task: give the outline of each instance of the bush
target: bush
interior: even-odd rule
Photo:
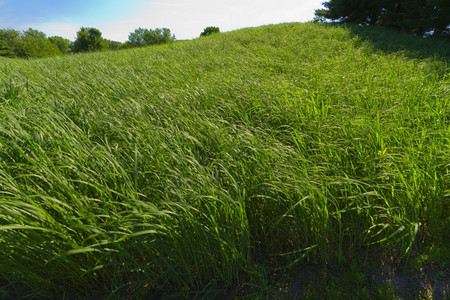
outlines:
[[[202,33],[200,34],[201,38],[202,36],[206,36],[210,35],[214,33],[220,33],[219,27],[209,26],[210,27],[206,27]]]

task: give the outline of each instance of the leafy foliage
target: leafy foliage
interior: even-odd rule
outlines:
[[[108,49],[111,50],[118,50],[122,48],[122,43],[117,41],[110,40],[106,40],[108,44]]]
[[[14,47],[15,43],[16,43],[20,36],[20,32],[16,30],[12,29],[0,29],[0,40],[2,40],[6,42],[10,47]]]
[[[67,54],[69,51],[70,44],[70,40],[58,36],[48,37],[49,41],[56,45],[62,54]]]
[[[200,34],[201,38],[202,36],[206,36],[210,35],[214,33],[220,33],[220,31],[219,27],[209,26],[210,27],[206,27],[202,33]]]
[[[39,58],[65,54],[67,51],[69,41],[60,37],[55,37],[47,38],[45,33],[39,31],[31,28],[22,32],[11,29],[0,29],[0,42],[8,55],[16,56],[24,58]]]
[[[157,44],[161,44],[168,43],[175,40],[175,36],[171,34],[170,29],[166,28],[146,29],[140,27],[137,29],[135,31],[129,34],[128,40],[130,44],[134,47],[139,47],[152,45]]]
[[[18,56],[26,58],[37,58],[53,56],[62,54],[57,45],[53,43],[46,37],[45,33],[30,28],[30,29],[24,31],[17,42],[15,50]]]
[[[106,39],[102,37],[102,33],[97,28],[81,27],[77,33],[77,37],[75,41],[71,42],[67,39],[57,36],[47,38],[45,33],[30,28],[22,32],[12,29],[0,29],[0,56],[30,58],[36,58],[52,56],[64,54],[71,52],[75,53],[80,52],[92,52],[96,51],[125,49],[150,45],[168,43],[175,40],[175,36],[171,34],[170,29],[166,28],[147,29],[139,28],[130,34],[127,42],[123,43]]]
[[[109,47],[108,42],[102,38],[102,34],[99,30],[95,28],[91,28],[81,27],[77,33],[77,37],[71,46],[71,51],[75,53],[80,52],[89,52],[105,50]]]
[[[20,37],[20,32],[16,30],[12,29],[0,29],[0,56],[14,57],[18,55],[15,52],[15,48],[17,47],[17,43]]]
[[[0,40],[0,56],[7,57],[11,57],[9,58],[15,57],[15,55],[13,49],[9,46],[7,42],[3,40]]]
[[[325,9],[316,10],[316,16],[339,21],[344,22],[360,24],[377,25],[423,35],[428,32],[432,32],[436,36],[450,36],[450,1],[444,0],[397,0],[393,1],[383,0],[331,0],[324,3]]]

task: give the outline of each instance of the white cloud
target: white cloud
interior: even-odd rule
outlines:
[[[138,27],[149,28],[158,28],[165,27],[170,28],[172,33],[176,35],[176,39],[189,39],[197,37],[206,26],[217,26],[223,31],[228,31],[245,27],[249,27],[287,22],[303,22],[311,20],[314,16],[314,10],[321,7],[322,0],[213,0],[159,0],[150,1],[142,6],[136,14],[131,17],[100,24],[83,24],[83,26],[99,28],[104,37],[112,40],[123,41],[127,40],[129,33]],[[46,32],[48,36],[59,35],[73,40],[81,24],[50,23],[30,27]]]

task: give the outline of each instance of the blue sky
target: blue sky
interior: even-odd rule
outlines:
[[[321,7],[322,0],[0,0],[0,28],[12,28],[20,30],[24,30],[30,27],[45,32],[48,36],[59,35],[74,41],[77,30],[82,26],[99,28],[104,37],[112,40],[123,41],[127,40],[128,34],[138,27],[150,28],[167,27],[175,34],[177,39],[188,39],[197,37],[206,26],[219,26],[222,32],[247,27],[288,22],[303,22],[311,20],[314,15],[314,10]]]

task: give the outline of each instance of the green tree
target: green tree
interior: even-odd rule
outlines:
[[[381,12],[380,0],[331,0],[322,4],[326,7],[326,9],[320,10],[316,10],[316,16],[339,21],[344,22],[362,24],[375,25],[376,22]]]
[[[56,45],[62,54],[67,54],[69,51],[70,41],[67,39],[57,36],[53,36],[48,38],[50,42],[51,42]]]
[[[146,29],[142,28],[138,28],[133,32],[129,34],[128,41],[133,47],[139,47],[151,45],[158,44],[168,43],[175,40],[175,36],[171,34],[170,29],[166,28]]]
[[[365,25],[374,25],[387,27],[422,35],[428,32],[433,32],[434,35],[449,35],[450,21],[450,1],[446,0],[330,0],[323,3],[325,8],[317,10],[315,13],[317,18],[324,18],[340,22],[354,23]]]
[[[15,55],[13,49],[9,46],[7,42],[3,40],[0,40],[0,56],[7,57],[11,57],[9,58],[15,57]]]
[[[106,41],[108,44],[108,48],[109,50],[113,50],[113,51],[121,49],[122,45],[122,43],[117,41],[110,40],[106,40]]]
[[[0,41],[2,49],[3,56],[17,56],[15,52],[20,36],[20,32],[16,30],[12,29],[0,29]]]
[[[144,46],[144,34],[148,30],[140,27],[137,29],[135,29],[135,31],[129,34],[128,39],[129,42],[135,47],[139,47]]]
[[[210,35],[214,33],[220,33],[220,31],[219,27],[209,26],[210,27],[206,27],[202,33],[200,35],[201,37]]]
[[[20,36],[20,32],[16,30],[12,29],[0,29],[0,40],[4,40],[8,45],[12,47],[17,41],[18,40]]]
[[[449,36],[450,22],[450,2],[447,0],[410,0],[406,1],[398,1],[386,2],[378,22],[378,25],[397,29],[422,35],[427,32],[433,32],[434,35]]]
[[[161,43],[168,43],[176,40],[175,35],[171,34],[171,33],[170,29],[166,28],[162,28],[160,32],[160,39]]]
[[[99,51],[108,49],[108,42],[102,38],[102,34],[99,30],[95,28],[91,28],[81,27],[79,31],[77,32],[77,36],[76,40],[72,43],[71,48],[71,52],[86,52]]]
[[[28,58],[39,58],[58,55],[62,54],[58,47],[49,40],[46,37],[45,33],[39,31],[31,28],[30,28],[21,34],[17,40],[15,47],[15,52],[19,57]]]
[[[122,43],[120,47],[120,49],[128,49],[136,47],[129,41],[125,41],[127,42]]]

